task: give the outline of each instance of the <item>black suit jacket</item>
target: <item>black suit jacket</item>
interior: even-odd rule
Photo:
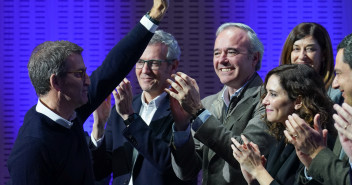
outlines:
[[[169,145],[172,132],[173,119],[171,114],[169,102],[169,96],[160,104],[149,126],[145,123],[140,116],[137,120],[126,128],[122,118],[117,114],[115,107],[112,108],[112,111],[106,127],[103,145],[97,149],[92,151],[94,164],[94,172],[98,180],[106,177],[113,173],[113,185],[128,184],[131,177],[132,167],[133,166],[133,185],[140,185],[149,184],[151,185],[196,184],[192,182],[184,182],[178,179],[174,173],[171,166],[171,153]],[[133,110],[138,113],[142,105],[141,98],[141,94],[133,98]],[[137,149],[138,153],[134,167],[132,164],[133,147]]]

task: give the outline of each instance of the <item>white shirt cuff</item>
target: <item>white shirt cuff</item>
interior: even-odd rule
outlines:
[[[155,24],[151,21],[145,16],[143,16],[140,21],[141,24],[148,30],[153,33],[155,33],[155,32],[158,27],[159,26]]]
[[[99,139],[97,140],[94,138],[92,134],[91,135],[91,140],[93,144],[95,147],[95,148],[99,148],[102,144],[103,138],[104,140],[104,135]]]
[[[307,169],[308,168],[304,167],[304,174],[307,180],[311,180],[314,179],[307,174]]]

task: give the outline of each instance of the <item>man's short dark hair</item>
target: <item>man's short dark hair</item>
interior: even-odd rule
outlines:
[[[352,70],[352,34],[350,34],[346,36],[339,44],[337,50],[338,52],[340,49],[344,49],[343,54],[343,62],[348,64]]]
[[[80,46],[71,42],[67,41],[48,41],[41,44],[34,48],[27,66],[28,68],[29,76],[32,83],[38,96],[45,95],[50,91],[50,77],[53,73],[59,77],[64,76],[66,68],[66,61],[67,57],[73,53],[81,54],[83,50]]]

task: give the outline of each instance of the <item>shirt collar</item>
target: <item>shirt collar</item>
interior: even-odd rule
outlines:
[[[229,97],[228,94],[229,93],[228,90],[229,92],[227,85],[225,88],[222,94],[222,99],[226,106],[228,107],[230,102],[231,101],[233,97],[237,97],[248,83],[252,80],[255,75],[253,75],[242,87],[237,90]]]
[[[38,99],[38,104],[37,102],[36,110],[37,112],[42,114],[48,117],[53,120],[53,121],[66,128],[70,129],[73,124],[72,122],[65,119],[60,116],[51,110],[47,107]],[[76,118],[76,112],[73,112],[75,113],[71,116],[70,120],[72,120]]]
[[[144,93],[145,93],[143,90],[141,97],[141,101],[143,106],[152,106],[159,107],[162,101],[166,99],[166,97],[167,93],[165,92],[164,92],[158,96],[153,99],[153,100],[149,102],[149,103],[148,105],[145,101]]]

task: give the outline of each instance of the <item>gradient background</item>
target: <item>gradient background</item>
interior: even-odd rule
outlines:
[[[99,66],[108,52],[135,24],[150,8],[151,8],[152,0],[0,0],[0,185],[5,184],[9,178],[6,162],[11,150],[26,111],[38,101],[28,76],[27,64],[32,49],[37,45],[48,40],[69,40],[78,44],[84,48],[83,56],[89,74]],[[188,74],[197,80],[200,87],[202,97],[217,92],[222,86],[213,70],[212,53],[216,28],[225,22],[242,22],[253,28],[259,36],[265,47],[262,68],[259,73],[263,79],[270,69],[277,66],[281,50],[284,42],[291,29],[296,25],[302,22],[316,22],[322,24],[328,31],[331,37],[335,56],[337,45],[344,36],[352,32],[352,0],[251,0],[170,0],[171,5],[167,15],[161,23],[160,28],[173,34],[180,44],[182,52],[179,70]],[[134,83],[134,93],[140,93],[133,70],[128,77]],[[84,129],[90,133],[92,124],[91,117],[86,123]]]

